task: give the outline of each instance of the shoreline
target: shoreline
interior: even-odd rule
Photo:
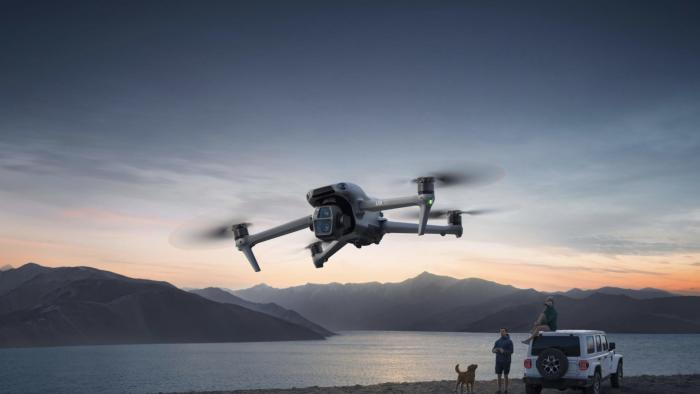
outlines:
[[[276,389],[255,389],[220,391],[198,391],[180,392],[177,394],[274,394],[319,393],[337,394],[352,393],[356,394],[393,393],[419,394],[426,393],[455,393],[456,379],[438,381],[385,383],[369,385],[340,386],[324,387],[315,386],[300,388]],[[602,393],[622,393],[651,394],[655,393],[674,394],[691,394],[700,393],[700,374],[691,374],[687,375],[645,375],[625,377],[622,389],[611,388],[609,381],[603,382]],[[496,380],[487,380],[485,381],[477,381],[473,390],[478,394],[495,393],[498,387]],[[520,377],[512,379],[509,394],[525,394],[525,388]],[[572,390],[560,391],[556,389],[546,389],[541,393],[581,393],[581,391]]]

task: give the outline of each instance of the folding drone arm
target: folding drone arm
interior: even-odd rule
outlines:
[[[266,241],[304,229],[311,228],[312,220],[312,216],[305,216],[305,217],[280,225],[258,233],[249,235],[246,224],[238,224],[233,227],[234,236],[237,248],[242,251],[255,271],[259,272],[260,268],[256,259],[252,251],[252,247],[261,242]]]
[[[382,222],[382,233],[411,233],[415,234],[418,228],[418,224],[413,223],[397,222],[386,220]],[[454,235],[458,238],[462,236],[463,230],[462,224],[449,224],[447,225],[425,225],[425,234],[436,234],[445,235],[450,234]]]
[[[412,206],[418,206],[420,210],[418,224],[416,227],[416,231],[418,235],[422,235],[425,233],[430,211],[435,199],[434,193],[432,191],[428,192],[422,192],[420,189],[418,196],[411,196],[386,199],[374,199],[360,202],[360,209],[367,211],[378,211],[402,208]]]
[[[315,243],[310,246],[312,254],[313,263],[316,268],[322,268],[325,262],[333,255],[346,245],[353,235],[347,235],[342,237],[337,240],[332,241],[328,243],[319,242]]]

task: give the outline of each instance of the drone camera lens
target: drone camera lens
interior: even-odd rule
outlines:
[[[314,223],[314,230],[316,234],[321,235],[327,235],[331,233],[332,228],[332,224],[330,219],[323,219],[321,220],[316,220]]]
[[[319,208],[318,217],[321,218],[330,218],[331,216],[331,209],[328,207],[321,207]]]

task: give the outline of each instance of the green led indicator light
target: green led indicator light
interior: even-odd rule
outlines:
[[[432,199],[428,199],[430,200],[427,200],[427,205],[431,205],[430,206],[433,204],[433,200]]]

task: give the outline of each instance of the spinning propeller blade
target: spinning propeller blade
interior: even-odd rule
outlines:
[[[457,213],[461,215],[468,215],[475,216],[501,212],[497,209],[477,209],[467,210],[441,209],[432,209],[429,214],[429,218],[434,219],[440,218],[444,218],[448,217],[450,213]],[[401,213],[401,217],[408,219],[416,219],[419,217],[419,213],[415,211],[405,211]]]
[[[493,183],[503,178],[504,172],[502,168],[495,166],[479,164],[461,164],[455,165],[450,168],[427,172],[422,174],[422,177],[430,177],[434,179],[436,185],[443,188],[447,187],[464,186],[478,186]],[[411,179],[414,184],[420,178]]]
[[[232,227],[237,224],[245,224],[249,227],[252,225],[239,217],[235,217],[228,220],[214,220],[210,218],[198,218],[184,224],[174,231],[170,236],[169,240],[170,244],[178,248],[185,249],[209,249],[229,247],[235,247]]]

